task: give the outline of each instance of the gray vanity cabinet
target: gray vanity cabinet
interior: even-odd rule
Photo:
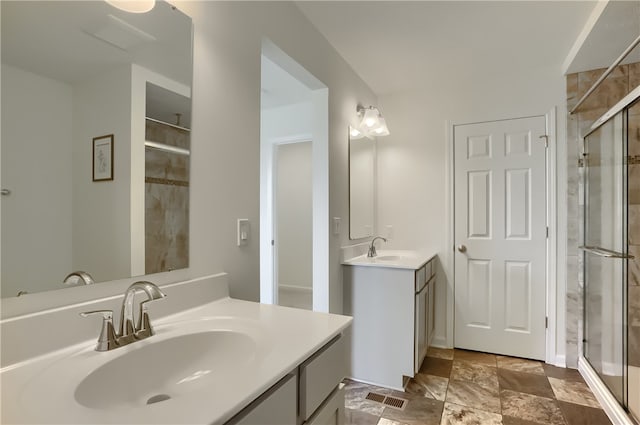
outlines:
[[[433,338],[435,327],[435,259],[432,259],[415,272],[415,284],[414,327],[414,373],[418,373]]]
[[[413,377],[418,372],[425,357],[435,329],[435,256],[424,256],[412,266],[385,266],[384,262],[373,265],[346,265],[343,269],[345,286],[344,301],[345,314],[353,316],[351,343],[351,377],[357,380],[395,389],[402,390],[407,379]]]
[[[344,390],[341,382],[345,375],[346,363],[344,337],[338,336],[317,351],[286,376],[250,404],[227,423],[227,425],[342,425],[344,421]]]

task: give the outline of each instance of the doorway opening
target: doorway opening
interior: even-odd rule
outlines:
[[[327,312],[329,308],[328,279],[328,203],[328,88],[271,42],[264,40],[261,61],[261,102],[260,243],[260,299],[261,303],[276,304]]]

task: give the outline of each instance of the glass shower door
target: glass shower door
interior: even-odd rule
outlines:
[[[585,215],[584,243],[585,290],[585,333],[584,356],[621,404],[626,405],[626,348],[627,244],[627,170],[626,166],[627,148],[625,124],[627,111],[621,111],[585,138]]]

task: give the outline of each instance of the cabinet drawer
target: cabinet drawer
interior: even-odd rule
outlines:
[[[345,360],[344,338],[340,336],[329,343],[301,365],[299,371],[300,381],[300,389],[299,406],[300,418],[303,422],[309,419],[312,415],[334,390],[342,380],[345,374],[344,366]]]
[[[426,281],[427,281],[427,274],[426,266],[423,266],[415,272],[415,291],[416,293],[420,291],[424,286]]]
[[[275,385],[228,422],[225,425],[272,425],[295,424],[297,411],[296,407],[297,393],[297,389],[295,375],[290,374]]]
[[[425,281],[429,281],[429,280],[433,274],[434,270],[433,264],[433,260],[431,260],[424,266],[426,271],[425,274]]]

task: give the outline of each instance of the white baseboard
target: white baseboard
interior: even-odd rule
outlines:
[[[281,290],[292,292],[305,293],[309,293],[313,292],[311,287],[306,287],[294,285],[285,285],[281,284],[277,287]]]
[[[347,376],[346,378],[357,382],[373,386],[392,389],[400,392],[404,392],[405,388],[399,388],[392,386],[387,385],[389,384],[383,384],[369,381],[358,378],[351,376]]]
[[[555,358],[549,363],[557,367],[567,368],[566,367],[566,355],[562,354],[563,355],[557,354],[556,353]]]
[[[451,346],[447,346],[446,339],[445,337],[439,336],[434,335],[434,336],[430,345],[431,347],[438,348],[449,349],[454,348]]]
[[[583,378],[598,400],[606,414],[614,425],[634,425],[634,423],[629,417],[625,411],[598,376],[591,366],[589,364],[584,357],[581,356],[578,360],[578,369]]]
[[[618,376],[622,373],[621,369],[622,367],[621,366],[609,361],[602,361],[602,373],[606,376]]]

